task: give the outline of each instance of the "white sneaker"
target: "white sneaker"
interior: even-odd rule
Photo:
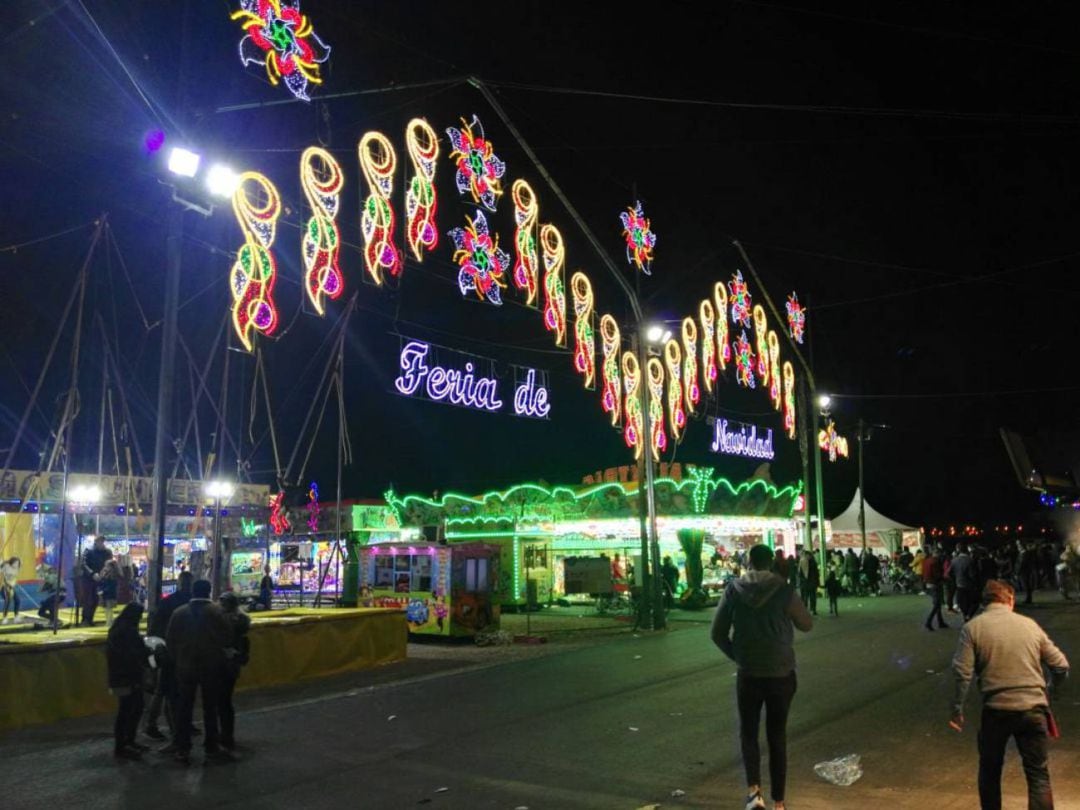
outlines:
[[[756,790],[755,792],[747,795],[745,802],[744,810],[765,810],[766,804],[760,790]]]

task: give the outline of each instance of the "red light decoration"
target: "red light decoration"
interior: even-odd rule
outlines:
[[[503,280],[510,259],[509,255],[498,246],[497,234],[494,241],[490,235],[486,219],[482,211],[477,211],[475,220],[466,216],[467,228],[454,228],[449,234],[456,247],[453,259],[460,267],[458,279],[459,288],[463,296],[474,291],[480,300],[486,300],[496,305],[501,305],[501,288],[506,286]]]
[[[849,447],[847,439],[839,435],[836,430],[834,421],[830,420],[826,427],[820,430],[818,436],[819,448],[828,453],[830,462],[836,462],[838,456],[848,459],[849,453]]]
[[[702,366],[703,380],[706,392],[711,393],[718,378],[716,332],[715,311],[713,304],[707,299],[703,299],[699,306],[699,317],[701,328]],[[721,311],[726,313],[726,309]]]
[[[281,211],[280,199],[275,187],[265,176],[255,172],[244,172],[238,179],[238,184],[232,198],[233,209],[245,239],[230,272],[230,287],[233,299],[232,316],[235,332],[246,350],[252,351],[253,330],[268,335],[274,332],[279,317],[272,296],[276,278],[276,265],[270,249],[275,238],[276,223]]]
[[[323,298],[337,299],[345,287],[338,261],[340,238],[336,220],[343,183],[343,174],[340,166],[330,153],[320,147],[308,147],[301,157],[301,181],[304,193],[312,212],[302,236],[302,255],[305,266],[305,290],[318,315],[323,315],[325,310]]]
[[[784,392],[783,393],[783,410],[784,426],[789,439],[794,439],[796,435],[796,424],[795,383],[794,370],[790,361],[785,361],[782,367]]]
[[[538,203],[534,192],[528,183],[519,179],[514,182],[511,189],[516,227],[515,234],[516,257],[513,276],[516,288],[525,292],[527,305],[534,306],[538,295],[538,270],[539,262],[536,243],[536,228],[538,216]]]
[[[667,436],[664,417],[664,370],[660,359],[656,357],[650,357],[647,362],[647,371],[649,391],[648,403],[650,422],[650,446],[654,460],[658,461],[662,452],[667,448]]]
[[[574,361],[575,369],[585,377],[584,388],[593,389],[595,381],[595,336],[592,324],[594,313],[594,299],[591,283],[585,273],[577,272],[571,277],[571,289],[575,314],[575,330]]]
[[[604,411],[610,415],[612,426],[618,425],[621,418],[621,384],[619,354],[621,346],[621,335],[616,320],[608,313],[600,318],[600,330],[603,357],[602,366],[602,406]]]
[[[743,278],[741,271],[736,271],[728,285],[730,293],[731,319],[732,323],[740,325],[745,328],[749,328],[751,324],[752,300],[746,283]]]
[[[799,303],[796,292],[792,292],[788,297],[786,307],[789,328],[791,336],[797,343],[802,344],[804,340],[804,336],[806,317],[806,309]]]
[[[280,492],[269,498],[270,517],[269,521],[272,529],[276,535],[282,535],[292,530],[291,524],[287,516],[284,504],[285,492]]]
[[[620,215],[626,244],[626,253],[628,262],[647,275],[651,275],[652,252],[656,242],[656,235],[652,232],[649,219],[644,216],[642,204],[639,200],[634,206],[629,208]]]
[[[330,48],[315,34],[308,18],[299,12],[299,0],[241,0],[240,9],[231,14],[231,20],[242,20],[241,26],[245,33],[240,43],[240,57],[244,65],[254,64],[264,66],[269,80],[274,86],[283,80],[290,92],[298,99],[310,101],[308,93],[309,85],[322,83],[319,66],[329,58]]]
[[[682,383],[681,352],[679,343],[673,339],[664,344],[664,358],[668,373],[667,380],[667,409],[672,438],[677,444],[680,440],[687,421],[686,411],[684,407],[684,392]],[[653,370],[650,365],[650,377]]]
[[[555,226],[546,223],[540,230],[540,242],[545,270],[544,281],[544,323],[547,330],[554,333],[556,345],[562,347],[566,346],[566,300],[563,273],[565,261],[565,250],[561,234]]]
[[[779,343],[777,333],[770,330],[767,337],[767,343],[769,363],[769,393],[775,410],[780,410],[782,401],[782,390]]]
[[[754,388],[756,384],[754,371],[755,359],[754,352],[744,330],[736,340],[734,352],[735,358],[737,381],[742,387]]]
[[[437,136],[431,126],[423,119],[413,118],[406,127],[406,143],[413,169],[406,196],[406,234],[410,250],[417,261],[422,261],[425,251],[433,251],[438,243],[438,233],[435,223],[435,216],[437,208],[437,195],[434,181],[439,148]]]
[[[365,245],[364,258],[367,271],[377,286],[383,285],[383,269],[396,278],[402,271],[401,255],[393,242],[394,216],[390,201],[396,164],[396,156],[392,145],[386,136],[377,132],[367,132],[358,144],[359,162],[370,192],[364,202],[361,220],[361,229]]]

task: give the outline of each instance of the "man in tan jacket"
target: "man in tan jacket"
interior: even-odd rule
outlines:
[[[978,740],[980,752],[978,782],[982,810],[1001,810],[1001,776],[1005,751],[1009,738],[1014,737],[1022,760],[1028,786],[1029,808],[1033,810],[1053,810],[1053,801],[1047,758],[1049,704],[1044,663],[1056,681],[1067,677],[1069,662],[1036,622],[1014,612],[1015,592],[1011,586],[999,580],[989,580],[983,592],[984,611],[963,626],[952,663],[956,687],[950,726],[960,732],[964,726],[963,705],[973,676],[977,676],[984,701]]]

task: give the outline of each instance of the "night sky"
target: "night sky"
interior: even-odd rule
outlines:
[[[10,446],[100,215],[107,211],[111,236],[91,260],[78,385],[81,407],[72,445],[75,468],[96,471],[105,341],[121,367],[132,430],[122,435],[152,463],[169,191],[161,158],[170,145],[186,143],[235,167],[263,172],[277,185],[285,205],[277,236],[279,330],[261,341],[282,467],[298,477],[323,402],[317,390],[335,323],[353,292],[359,292],[345,342],[345,406],[353,456],[343,478],[346,497],[378,497],[391,483],[399,492],[476,491],[531,480],[573,484],[591,471],[630,462],[624,443],[560,349],[511,287],[501,308],[461,297],[447,232],[475,210],[457,198],[445,129],[477,114],[506,166],[505,195],[490,220],[507,252],[514,252],[510,183],[524,177],[538,193],[542,217],[565,235],[568,271],[584,270],[593,281],[598,312],[612,312],[628,332],[628,307],[596,253],[490,106],[463,78],[475,74],[490,83],[514,123],[629,280],[617,214],[640,198],[659,238],[652,275],[639,280],[649,317],[676,323],[742,264],[730,242],[740,239],[779,306],[793,288],[810,307],[811,355],[820,388],[837,396],[832,416],[851,439],[858,417],[876,426],[866,447],[866,494],[878,510],[909,523],[1013,522],[1026,518],[1038,499],[1019,488],[997,431],[1003,425],[1032,437],[1037,464],[1060,475],[1077,463],[1076,305],[1080,59],[1076,14],[980,4],[810,4],[758,2],[664,3],[651,14],[620,14],[606,4],[305,2],[302,8],[333,52],[311,104],[295,103],[258,68],[241,66],[230,2],[200,2],[184,3],[42,2],[9,3],[0,109],[0,174],[8,196],[0,226],[0,451]],[[424,116],[440,134],[438,251],[381,290],[366,280],[360,249],[358,139],[369,129],[387,133],[399,155],[394,201],[401,229],[406,122]],[[392,387],[404,336],[495,360],[504,401],[513,398],[514,365],[545,371],[551,384],[552,418],[538,421],[405,399]],[[221,396],[224,351],[209,353],[228,314],[228,270],[242,237],[227,204],[208,217],[185,213],[180,330],[215,401]],[[319,319],[303,299],[299,228],[308,216],[299,180],[299,153],[314,143],[330,148],[345,169],[341,230],[346,293]],[[775,482],[799,479],[800,457],[763,390],[742,391],[730,375],[665,460],[707,464],[735,480],[750,476],[757,464],[711,454],[708,415],[752,422],[776,432]],[[253,356],[229,352],[226,422],[251,480],[272,484],[276,467]],[[35,467],[67,380],[73,322],[62,340],[13,467]],[[332,396],[304,474],[332,497],[338,427]],[[841,512],[855,492],[855,459],[825,467],[826,513]],[[213,407],[203,397],[181,459],[194,474],[215,430]],[[182,348],[178,352],[175,438],[187,425],[195,376]],[[158,127],[166,133],[166,150],[148,156],[143,137]],[[223,472],[237,475],[237,452],[227,450]],[[111,428],[106,427],[105,470],[113,460]],[[305,435],[299,431],[313,400],[316,412]],[[117,434],[124,420],[114,382]]]

